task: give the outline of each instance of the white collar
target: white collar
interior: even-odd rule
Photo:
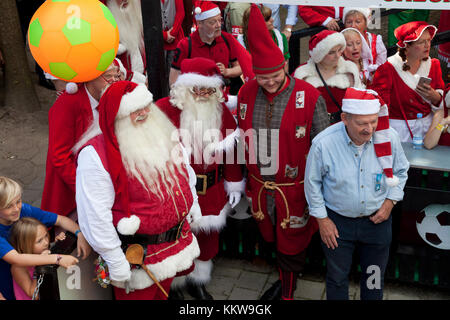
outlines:
[[[86,84],[84,84],[85,90],[88,96],[91,107],[93,111],[95,111],[99,103],[90,93],[87,87],[86,88]]]

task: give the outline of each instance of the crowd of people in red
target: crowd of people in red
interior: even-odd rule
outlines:
[[[193,19],[191,34],[184,34],[185,9],[183,0],[161,0],[163,36],[170,95],[155,102],[147,87],[152,75],[147,74],[140,1],[136,0],[100,0],[111,10],[119,26],[120,44],[116,59],[101,76],[86,83],[56,85],[61,92],[49,112],[49,138],[45,182],[40,213],[35,217],[52,226],[56,219],[43,218],[50,212],[69,217],[80,225],[71,225],[85,247],[87,242],[106,263],[116,299],[183,299],[180,288],[185,287],[195,299],[213,299],[204,286],[211,280],[213,261],[219,250],[219,235],[238,203],[247,202],[248,217],[253,216],[265,241],[273,243],[280,277],[260,299],[293,299],[297,278],[305,266],[307,248],[313,234],[318,230],[324,244],[336,251],[326,256],[329,269],[341,259],[337,247],[344,243],[344,229],[349,226],[338,219],[350,219],[355,226],[358,219],[336,210],[324,217],[314,214],[313,200],[305,194],[307,185],[317,183],[305,170],[310,149],[323,140],[332,127],[344,126],[357,159],[369,148],[370,159],[379,162],[380,177],[373,181],[375,190],[385,194],[371,195],[376,210],[363,215],[368,219],[367,234],[379,234],[379,226],[388,223],[391,209],[402,197],[407,168],[399,142],[411,142],[413,135],[423,135],[425,148],[431,149],[439,144],[450,146],[450,95],[444,81],[439,60],[430,57],[431,42],[437,31],[436,27],[424,21],[410,21],[395,28],[398,52],[389,58],[382,36],[367,31],[373,13],[367,8],[288,6],[295,12],[280,30],[278,6],[228,2],[196,1],[192,7]],[[298,14],[307,25],[326,27],[309,39],[309,60],[288,75],[287,63],[290,57],[288,43]],[[0,223],[2,239],[0,254],[4,261],[12,249],[7,240],[11,225],[20,218],[21,205],[13,204],[16,216],[12,217],[10,207],[19,194],[9,195],[10,191],[0,185]],[[1,268],[1,294],[8,299],[15,299],[9,263]],[[335,287],[348,291],[348,281],[337,280],[330,271],[327,277],[327,295],[329,299],[344,297],[333,294]],[[385,264],[388,251],[373,252],[366,246],[368,264]],[[141,261],[147,268],[137,268],[129,250],[136,243],[145,251]],[[21,263],[22,267],[43,264],[32,259]],[[382,289],[365,298],[382,299]],[[439,56],[448,58],[446,47],[442,45]],[[374,237],[347,241],[377,241]],[[23,290],[31,293],[29,280]],[[243,152],[243,162],[238,161],[239,150]],[[351,268],[347,260],[342,269]],[[397,187],[401,191],[388,193]]]

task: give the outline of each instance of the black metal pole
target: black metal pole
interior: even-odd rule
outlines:
[[[162,24],[161,11],[161,5],[159,0],[141,0],[145,49],[146,56],[147,72],[149,85],[149,89],[153,95],[155,100],[168,96],[168,86],[166,83],[166,77],[165,58],[163,46]]]

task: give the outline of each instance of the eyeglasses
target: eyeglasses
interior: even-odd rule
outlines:
[[[211,95],[215,93],[216,93],[216,88],[195,87],[191,87],[193,88],[190,88],[190,92],[197,95],[202,96],[207,95]]]
[[[106,78],[102,73],[101,77],[103,78],[103,80],[110,84],[114,83],[120,80],[121,80],[121,74],[119,71],[118,73],[106,76]]]

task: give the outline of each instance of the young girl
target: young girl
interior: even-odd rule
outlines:
[[[44,224],[34,218],[29,217],[25,217],[20,219],[12,225],[10,232],[10,244],[21,254],[35,254],[46,255],[50,254],[49,248],[50,238],[47,228]],[[13,284],[16,300],[31,300],[31,299],[36,288],[37,280],[33,277],[35,267],[27,267],[16,265],[11,265],[11,271],[13,278]],[[64,240],[66,234],[62,233],[56,237],[56,240]]]
[[[52,264],[58,264],[66,268],[77,263],[78,259],[70,255],[46,254],[36,254],[20,253],[12,247],[8,240],[13,223],[24,217],[32,217],[40,221],[47,227],[58,226],[77,235],[77,242],[78,256],[82,255],[83,260],[89,255],[91,249],[81,232],[77,224],[69,218],[48,212],[42,210],[24,203],[22,205],[22,189],[18,183],[11,179],[0,176],[0,293],[8,300],[15,300],[10,266],[15,264],[24,267]]]
[[[343,11],[343,22],[346,28],[355,28],[360,32],[370,49],[371,55],[371,60],[368,66],[368,70],[372,75],[376,71],[379,66],[386,62],[387,58],[387,50],[383,42],[381,35],[372,34],[367,31],[367,27],[369,20],[371,17],[371,9],[367,8],[361,8],[345,7]]]
[[[353,28],[346,28],[340,32],[344,35],[346,42],[346,47],[343,53],[344,59],[354,62],[358,68],[361,81],[364,85],[368,85],[373,77],[373,73],[369,72],[368,68],[371,62],[371,55],[370,50],[362,35],[357,29]]]

